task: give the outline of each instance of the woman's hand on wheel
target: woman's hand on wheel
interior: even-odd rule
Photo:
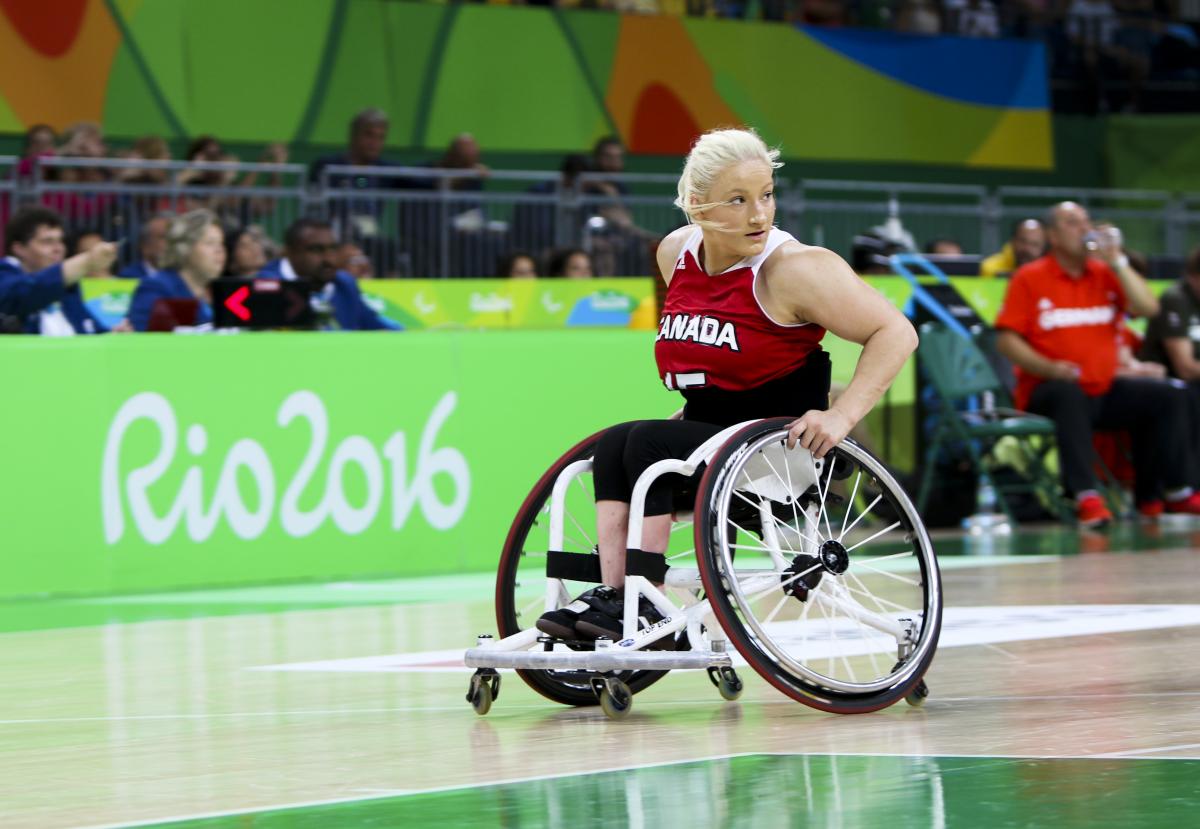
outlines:
[[[817,458],[821,458],[847,435],[854,425],[849,416],[834,408],[827,410],[810,410],[789,425],[787,440],[787,449],[794,449],[797,444],[808,450]]]

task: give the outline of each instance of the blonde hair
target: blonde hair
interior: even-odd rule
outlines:
[[[737,129],[718,129],[709,131],[698,138],[687,157],[678,184],[678,195],[674,203],[686,214],[690,223],[706,226],[713,224],[697,218],[697,214],[720,204],[715,202],[693,204],[693,198],[700,199],[706,197],[716,179],[724,169],[734,164],[746,161],[761,161],[774,170],[784,165],[778,161],[781,152],[776,148],[769,148],[758,134],[751,128]]]
[[[163,268],[179,271],[187,264],[194,246],[199,242],[209,225],[219,225],[217,217],[213,211],[203,208],[187,212],[172,219],[168,226],[166,237],[166,249],[163,255]]]

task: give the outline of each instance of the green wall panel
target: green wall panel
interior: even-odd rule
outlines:
[[[587,147],[607,127],[604,111],[589,91],[584,71],[550,11],[530,9],[519,12],[499,7],[466,6],[459,13],[439,66],[435,96],[423,142],[428,147],[444,147],[457,133],[472,132],[482,145],[490,148],[549,150]]]

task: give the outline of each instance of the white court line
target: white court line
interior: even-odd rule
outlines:
[[[944,611],[938,649],[975,646],[995,647],[999,643],[1022,642],[1079,636],[1133,632],[1200,625],[1200,604],[1080,604],[1076,605],[1032,605],[947,607]],[[378,673],[401,672],[442,672],[461,673],[468,670],[463,664],[464,648],[285,663],[246,667],[252,671]],[[839,633],[839,640],[834,644],[810,641],[802,621],[774,622],[767,626],[770,635],[788,646],[807,642],[805,657],[812,660],[825,658],[825,649],[834,649],[839,656],[864,655],[877,650],[878,643],[860,637],[852,629]],[[743,667],[747,664],[740,654],[733,652],[731,658],[735,667]],[[1021,658],[997,647],[1009,659]]]
[[[1089,756],[1095,758],[1114,759],[1162,759],[1158,758],[1141,757],[1141,755],[1188,749],[1195,749],[1200,748],[1200,743],[1193,743],[1191,744],[1182,744],[1130,750],[1122,752],[1116,752],[1092,755]]]
[[[369,796],[347,797],[276,804],[251,808],[163,817],[144,821],[103,824],[80,825],[75,829],[131,829],[168,823],[288,810],[294,810],[418,795],[489,788],[610,773],[710,762],[748,757],[827,757],[835,759],[842,757],[907,758],[919,759],[932,758],[950,761],[958,759],[981,759],[1007,761],[1028,760],[1084,760],[1109,759],[1141,760],[1160,759],[1135,756],[1110,757],[1094,755],[964,754],[927,754],[868,752],[825,753],[811,754],[771,751],[751,751],[745,752],[710,755],[657,763],[632,764],[561,773],[499,779],[487,782],[416,789],[374,790]]]

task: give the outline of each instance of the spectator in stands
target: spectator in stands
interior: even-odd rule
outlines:
[[[594,172],[619,175],[625,172],[625,149],[619,138],[610,135],[600,138],[593,147],[592,156],[592,168]],[[628,191],[626,185],[618,179],[593,181],[588,185],[591,191],[616,197],[626,195]]]
[[[1000,251],[984,259],[980,267],[980,275],[984,277],[1007,276],[1022,266],[1043,256],[1046,248],[1046,233],[1040,221],[1032,217],[1018,221],[1013,225],[1009,240]]]
[[[186,151],[185,160],[189,162],[212,163],[237,160],[226,154],[218,139],[211,135],[202,135],[193,140]],[[178,174],[178,183],[185,186],[211,186],[218,187],[231,185],[237,174],[231,170],[188,168]]]
[[[226,254],[226,274],[231,276],[248,277],[257,275],[265,268],[268,262],[266,239],[263,230],[255,224],[229,232],[225,238]]]
[[[338,248],[337,257],[337,269],[349,273],[357,279],[374,279],[376,275],[373,263],[357,243],[350,241],[341,243]]]
[[[591,163],[587,155],[570,153],[562,159],[559,180],[546,180],[533,185],[525,192],[542,197],[537,201],[522,201],[515,204],[510,225],[510,244],[520,249],[543,252],[577,237],[583,225],[578,204],[570,196],[576,189],[580,175],[590,169]]]
[[[1192,463],[1190,480],[1194,485],[1200,478],[1200,246],[1192,250],[1186,262],[1184,275],[1160,295],[1160,311],[1150,322],[1138,356],[1142,360],[1163,365],[1169,376],[1187,384],[1191,405],[1189,421],[1191,433]]]
[[[309,281],[314,288],[313,303],[322,327],[346,330],[401,330],[400,325],[379,315],[365,303],[355,278],[337,267],[337,244],[332,227],[328,222],[303,217],[292,224],[285,233],[283,257],[268,264],[262,273],[286,279],[301,279]]]
[[[97,246],[104,243],[103,233],[93,228],[87,228],[74,234],[70,248],[72,254],[85,254]],[[110,262],[104,269],[90,271],[85,274],[85,278],[112,278],[114,274],[112,268],[114,264]]]
[[[136,160],[159,161],[171,161],[170,147],[162,136],[149,135],[138,138],[125,158]],[[120,181],[130,184],[165,185],[169,182],[169,170],[161,168],[123,168],[118,175]]]
[[[102,333],[109,330],[87,310],[79,288],[79,280],[91,273],[106,270],[116,258],[116,244],[100,243],[87,252],[64,260],[65,250],[62,217],[55,212],[43,207],[31,207],[20,210],[10,219],[5,228],[6,257],[0,262],[0,315],[17,319],[22,330],[28,333],[55,336]]]
[[[481,153],[477,140],[469,133],[461,133],[453,139],[441,159],[433,165],[437,169],[470,171],[478,175],[459,178],[440,179],[440,186],[451,190],[480,190],[484,179],[490,174],[490,169],[481,162]]]
[[[159,213],[143,223],[140,229],[138,241],[138,259],[120,270],[118,276],[125,278],[142,279],[156,274],[163,266],[163,258],[165,253],[167,232],[172,216]]]
[[[607,275],[635,275],[649,272],[651,268],[650,252],[658,244],[658,235],[638,227],[630,210],[623,200],[628,194],[628,187],[619,177],[625,170],[625,150],[619,139],[613,136],[605,136],[593,146],[592,161],[593,173],[611,174],[613,178],[588,179],[581,187],[584,212],[588,216],[582,228],[588,240],[585,244],[590,248],[593,266],[596,271]]]
[[[1200,246],[1191,251],[1186,261],[1184,275],[1160,295],[1160,312],[1151,319],[1139,355],[1141,359],[1154,361],[1165,366],[1170,376],[1194,383],[1200,382]]]
[[[551,257],[548,270],[548,277],[562,277],[574,279],[590,279],[594,275],[591,259],[588,253],[580,249],[566,249],[555,252]]]
[[[946,28],[947,32],[968,37],[987,38],[995,38],[1000,36],[1000,22],[996,6],[989,0],[943,0],[949,23]]]
[[[56,156],[56,147],[57,137],[54,131],[50,126],[43,124],[35,124],[26,131],[22,156],[17,166],[17,173],[22,178],[31,177],[36,159]],[[48,180],[54,177],[43,174]],[[53,170],[55,176],[58,170]]]
[[[317,158],[310,169],[310,181],[321,182],[323,169],[330,166],[354,166],[393,167],[397,164],[383,156],[389,130],[389,120],[385,112],[377,108],[368,108],[357,113],[350,123],[348,144],[346,152]],[[381,260],[385,246],[382,237],[390,234],[381,227],[382,204],[376,198],[345,200],[338,222],[342,234],[359,240],[370,256]],[[331,174],[326,181],[330,186],[342,189],[376,190],[403,187],[404,183],[400,178],[393,176]]]
[[[941,15],[933,0],[903,0],[895,19],[895,28],[897,32],[926,35],[935,35],[941,33],[942,29]]]
[[[309,178],[315,182],[320,180],[322,169],[328,166],[395,166],[395,162],[387,159],[382,155],[387,139],[390,123],[386,113],[376,108],[368,108],[357,113],[349,125],[349,137],[347,149],[344,153],[320,157],[312,164]],[[332,186],[373,189],[395,185],[387,179],[381,181],[369,176],[353,176],[337,175],[330,178]]]
[[[499,261],[496,276],[504,278],[536,278],[538,274],[536,261],[529,253],[518,251],[504,257]]]
[[[1124,312],[1150,316],[1158,311],[1158,302],[1107,234],[1098,240],[1099,248],[1090,253],[1087,240],[1093,229],[1086,209],[1066,201],[1052,208],[1044,220],[1051,253],[1019,269],[1009,285],[997,322],[997,349],[1017,366],[1018,383],[1015,395],[1018,407],[1053,419],[1055,424],[1064,491],[1075,498],[1080,525],[1091,527],[1105,524],[1113,518],[1098,493],[1092,470],[1092,429],[1129,429],[1133,441],[1138,509],[1145,517],[1153,517],[1165,511],[1200,515],[1200,495],[1189,488],[1187,462],[1178,449],[1186,438],[1187,396],[1183,391],[1159,380],[1116,377],[1119,327]]]
[[[925,247],[925,253],[940,256],[963,256],[963,250],[961,244],[953,239],[943,237],[933,239],[928,242]]]
[[[161,270],[140,280],[130,304],[128,319],[134,331],[147,331],[157,303],[161,300],[196,300],[194,324],[212,323],[210,284],[223,272],[226,256],[223,232],[215,213],[206,209],[196,209],[172,219],[167,228]]]

